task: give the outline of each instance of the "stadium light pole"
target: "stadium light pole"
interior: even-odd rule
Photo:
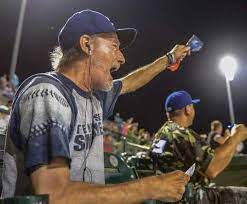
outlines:
[[[233,103],[231,90],[230,83],[234,78],[237,68],[237,63],[235,59],[233,57],[229,56],[226,56],[222,58],[219,64],[219,67],[221,71],[224,75],[225,76],[226,84],[228,99],[229,110],[231,125],[234,125],[235,123],[235,119]]]
[[[11,81],[15,73],[16,69],[17,62],[19,53],[20,41],[21,41],[22,31],[24,19],[26,9],[27,1],[28,0],[22,0],[21,5],[20,12],[18,20],[17,28],[15,38],[14,46],[12,54],[11,63],[9,73],[9,80]]]

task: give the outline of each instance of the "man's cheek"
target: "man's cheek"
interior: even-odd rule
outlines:
[[[109,48],[110,47],[104,44],[101,44],[99,47],[99,49],[102,53],[109,54],[111,53],[111,49]]]
[[[106,53],[107,52],[102,52],[96,55],[95,56],[95,60],[92,60],[95,62],[93,63],[95,67],[100,67],[107,68],[107,69],[111,68],[112,65],[111,64],[112,60],[110,58],[111,55]]]

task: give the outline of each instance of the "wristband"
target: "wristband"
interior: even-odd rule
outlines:
[[[174,54],[173,54],[169,52],[169,53],[166,54],[166,55],[168,59],[168,64],[171,65],[176,63],[175,57]]]

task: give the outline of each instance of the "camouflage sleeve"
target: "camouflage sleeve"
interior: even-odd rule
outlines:
[[[200,138],[197,139],[196,150],[197,160],[200,165],[200,171],[204,173],[207,169],[214,155],[214,150],[204,141]]]

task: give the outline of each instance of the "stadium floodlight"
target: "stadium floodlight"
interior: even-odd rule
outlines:
[[[219,67],[221,71],[225,76],[228,81],[232,81],[234,78],[235,74],[237,70],[237,63],[235,59],[233,57],[229,56],[226,56],[222,58],[220,62]]]
[[[229,110],[231,125],[234,125],[235,123],[235,119],[233,103],[231,90],[230,83],[234,78],[235,74],[237,70],[237,63],[235,59],[233,57],[229,56],[226,56],[222,58],[219,64],[219,67],[223,74],[224,74],[226,82],[226,84],[228,99]]]

